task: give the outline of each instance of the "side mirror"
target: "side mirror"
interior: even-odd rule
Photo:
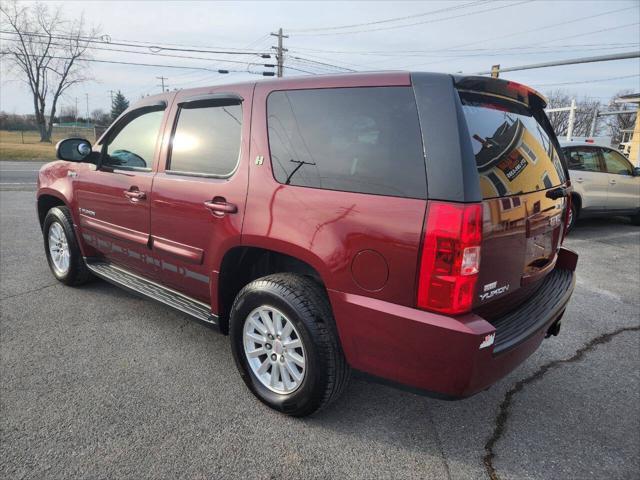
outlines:
[[[634,167],[632,175],[635,176],[640,176],[640,167]]]
[[[56,145],[56,155],[58,159],[76,162],[82,162],[92,153],[92,147],[90,142],[84,139],[78,138],[69,138],[61,141]]]

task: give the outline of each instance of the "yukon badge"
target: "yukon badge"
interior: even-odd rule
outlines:
[[[484,285],[484,293],[480,293],[480,300],[485,301],[495,296],[500,295],[508,291],[510,286],[509,284],[497,288],[497,282],[493,282],[488,284]]]

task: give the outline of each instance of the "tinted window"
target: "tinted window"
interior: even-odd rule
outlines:
[[[180,110],[173,140],[171,157],[169,169],[173,171],[199,173],[220,176],[226,176],[233,172],[238,161],[241,141],[242,109],[240,104],[198,107],[194,108],[184,108]]]
[[[107,149],[107,155],[104,161],[106,165],[122,168],[150,168],[152,165],[157,139],[164,113],[163,109],[154,111],[147,111],[136,116],[121,128],[109,142]]]
[[[601,170],[598,151],[599,149],[594,147],[590,148],[573,148],[565,150],[566,156],[568,159],[568,168],[571,170],[583,171],[600,172]]]
[[[609,173],[628,175],[632,175],[633,171],[633,167],[631,165],[622,155],[617,152],[610,150],[606,149],[602,149],[602,151],[607,171]]]
[[[551,134],[545,130],[536,117],[543,114],[516,103],[495,98],[474,94],[461,93],[461,99],[479,174],[481,190],[484,198],[499,197],[544,190],[564,183],[565,177],[560,157],[553,144]]]
[[[327,189],[417,198],[426,198],[425,164],[415,99],[411,87],[378,87],[374,88],[346,88],[273,92],[268,99],[268,131],[272,162],[275,178],[281,183]]]

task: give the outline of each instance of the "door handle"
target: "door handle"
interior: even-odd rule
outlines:
[[[615,179],[612,179],[608,182],[612,185],[615,185],[617,183]]]
[[[134,191],[133,186],[131,190],[126,190],[123,192],[126,197],[133,201],[138,201],[146,198],[146,193],[138,190],[136,188]]]
[[[579,183],[581,183],[585,180],[584,179],[580,177],[581,178],[576,178],[575,181]]]
[[[230,214],[237,213],[238,209],[236,205],[231,203],[227,202],[225,198],[221,197],[215,197],[213,200],[204,202],[204,206],[211,211],[214,215],[218,216],[222,216],[226,214]]]

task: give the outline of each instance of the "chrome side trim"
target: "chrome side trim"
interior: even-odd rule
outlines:
[[[218,317],[211,312],[210,306],[181,293],[140,276],[115,265],[85,257],[86,265],[94,275],[133,293],[139,294],[162,303],[191,316],[201,321],[214,326],[218,326]]]

